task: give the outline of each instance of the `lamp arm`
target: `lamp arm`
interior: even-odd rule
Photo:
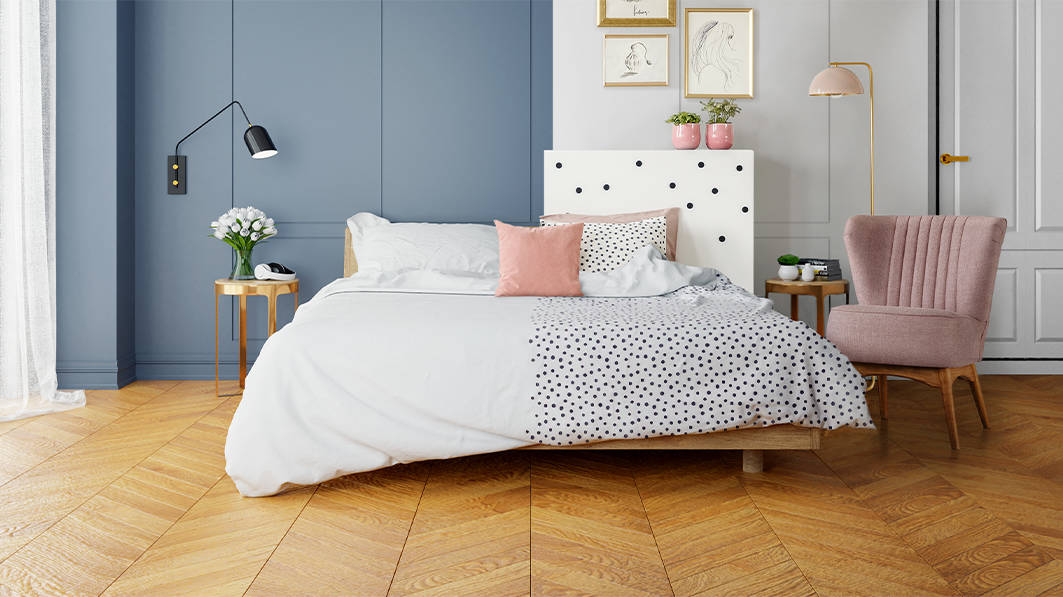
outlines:
[[[875,211],[875,194],[874,139],[874,84],[873,71],[870,64],[866,62],[830,62],[830,66],[850,66],[857,65],[866,67],[869,73],[870,121],[870,215],[874,215]]]
[[[206,125],[224,112],[234,104],[238,106],[249,126],[252,126],[241,103],[237,100],[233,100],[205,121],[179,140],[176,145],[174,155],[179,155],[179,147],[182,142],[190,137]]]

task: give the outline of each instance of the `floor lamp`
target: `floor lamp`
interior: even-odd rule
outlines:
[[[875,215],[875,178],[874,155],[874,90],[873,73],[871,65],[865,62],[830,62],[829,67],[823,70],[815,76],[810,85],[808,92],[810,96],[828,96],[832,97],[864,94],[864,89],[860,80],[854,73],[844,66],[861,65],[867,68],[869,73],[870,107],[870,214]]]

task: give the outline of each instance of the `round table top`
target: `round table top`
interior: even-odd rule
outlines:
[[[257,294],[263,292],[274,292],[280,294],[299,291],[299,278],[291,280],[260,280],[256,279],[246,280],[237,280],[222,278],[214,281],[216,292],[222,294]]]
[[[796,280],[787,281],[778,278],[766,279],[765,286],[766,292],[773,292],[791,294],[811,294],[819,296],[848,293],[849,283],[846,279],[825,281],[819,280],[808,281]]]
[[[804,281],[800,279],[792,280],[784,280],[777,278],[766,279],[766,282],[776,285],[783,286],[821,286],[844,285],[848,285],[848,280],[843,279],[837,280],[822,280]]]

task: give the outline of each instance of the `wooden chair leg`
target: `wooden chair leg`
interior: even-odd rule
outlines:
[[[888,396],[887,385],[888,375],[879,375],[878,378],[879,388],[880,416],[882,420],[888,419]]]
[[[968,379],[970,386],[982,424],[984,429],[989,429],[987,412],[981,387],[977,371],[974,365],[970,365],[971,373]]]
[[[953,391],[953,377],[948,369],[943,369],[939,371],[940,385],[950,442],[952,449],[959,449],[958,430],[955,409]]]

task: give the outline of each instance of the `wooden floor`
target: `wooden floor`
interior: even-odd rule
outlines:
[[[242,499],[223,470],[225,430],[240,398],[215,399],[212,382],[139,382],[119,391],[90,391],[87,408],[0,425],[0,594],[266,595],[577,595],[1063,595],[1063,377],[983,377],[993,430],[983,433],[967,389],[956,386],[962,451],[949,450],[940,401],[932,390],[904,382],[891,383],[890,421],[877,432],[848,430],[829,434],[821,451],[767,454],[765,474],[741,474],[738,453],[516,452],[414,464],[348,477],[272,498]]]

